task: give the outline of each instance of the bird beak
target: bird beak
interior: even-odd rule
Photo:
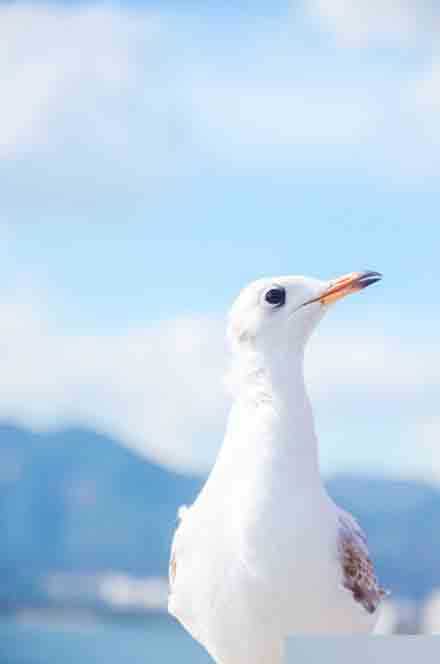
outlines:
[[[327,289],[317,297],[303,304],[309,304],[315,302],[319,302],[322,304],[330,304],[350,294],[363,289],[370,285],[380,281],[382,277],[380,273],[372,271],[367,271],[363,272],[356,272],[345,275],[336,280],[332,281]]]

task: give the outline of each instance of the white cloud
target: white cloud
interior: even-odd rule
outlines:
[[[178,20],[152,13],[125,11],[102,7],[87,10],[14,5],[0,7],[0,42],[4,51],[1,68],[4,102],[0,110],[0,156],[13,157],[30,151],[56,160],[55,170],[65,169],[60,157],[74,165],[80,159],[86,172],[108,158],[118,163],[122,158],[132,175],[186,173],[203,150],[205,157],[240,161],[240,149],[246,163],[268,151],[278,155],[293,146],[355,144],[371,137],[377,113],[374,102],[368,95],[328,84],[323,77],[313,83],[282,71],[279,82],[277,70],[286,66],[273,33],[256,31],[255,38],[258,45],[246,66],[240,65],[235,71],[221,65],[223,51],[204,44],[205,62],[189,48],[190,18]],[[261,76],[260,62],[270,57],[273,65]]]
[[[407,459],[406,467],[403,468],[403,472],[413,474],[413,475],[435,483],[440,483],[440,417],[438,414],[438,406],[440,394],[440,389],[438,389],[435,409],[425,417],[418,418],[408,429],[403,439],[403,444],[409,447],[411,443],[415,446],[416,453],[412,459]]]
[[[426,39],[435,35],[439,25],[439,19],[438,8],[434,2],[427,0],[416,1],[412,0],[359,0],[355,2],[347,2],[347,0],[309,0],[308,4],[310,13],[318,17],[324,27],[333,32],[343,43],[351,45],[367,45],[372,44],[393,45],[413,45],[421,38]]]
[[[440,108],[440,59],[436,58],[423,73],[420,77],[407,91],[408,105],[412,100],[414,110],[421,126],[421,134],[423,128],[423,135],[425,139],[435,143],[436,149],[440,140],[440,129],[438,121],[438,116]]]
[[[56,428],[70,425],[90,427],[113,435],[129,446],[162,463],[182,469],[200,470],[211,465],[222,439],[229,401],[222,384],[228,361],[224,340],[224,322],[206,317],[174,320],[107,335],[73,334],[60,331],[55,312],[39,298],[21,301],[15,296],[1,299],[2,342],[0,348],[0,420],[11,420],[35,429]],[[373,330],[364,336],[346,323],[343,332],[329,329],[324,324],[312,343],[307,360],[307,372],[321,436],[324,466],[328,470],[359,470],[421,476],[430,479],[440,477],[440,456],[434,453],[438,443],[428,425],[436,411],[440,392],[440,364],[435,346],[385,337]]]
[[[435,339],[421,338],[411,330],[397,336],[382,335],[379,330],[369,329],[360,334],[358,329],[345,325],[343,331],[335,329],[329,334],[322,330],[322,334],[310,348],[307,367],[311,392],[316,408],[318,430],[323,441],[322,458],[324,467],[332,472],[356,469],[366,472],[390,474],[436,482],[440,479],[440,455],[436,453],[437,443],[435,439],[433,423],[440,397],[440,360]],[[430,326],[427,320],[420,329],[427,330]]]
[[[100,6],[77,8],[12,4],[0,6],[0,69],[3,101],[0,110],[0,157],[14,169],[14,181],[24,182],[57,195],[63,176],[70,196],[91,188],[95,193],[101,182],[114,191],[137,183],[143,190],[150,178],[192,175],[214,165],[219,172],[263,170],[290,167],[363,167],[382,176],[402,169],[402,151],[406,150],[422,169],[435,169],[433,152],[427,140],[419,148],[423,127],[424,105],[417,102],[417,81],[425,75],[411,74],[411,82],[403,68],[384,74],[376,59],[367,67],[353,67],[344,54],[323,48],[307,48],[307,27],[291,25],[289,34],[273,21],[256,21],[252,29],[252,49],[243,49],[242,40],[249,39],[248,26],[230,44],[226,55],[224,40],[208,39],[227,27],[206,21],[201,27],[190,14],[177,16]],[[386,6],[382,13],[363,2],[341,12],[339,3],[321,0],[318,11],[332,13],[350,25],[361,11],[360,24],[382,23],[396,26],[395,14],[405,14],[403,2]],[[407,9],[410,24],[415,9]]]
[[[423,343],[409,336],[401,338],[397,341],[378,332],[367,333],[349,329],[342,332],[337,330],[328,335],[323,334],[314,343],[310,358],[309,377],[319,398],[324,398],[326,393],[351,392],[355,389],[358,395],[375,393],[377,399],[414,399],[428,391],[440,387],[440,360],[438,356],[436,341],[423,340]]]
[[[312,49],[316,35],[305,22],[255,20],[251,27],[230,16],[231,26],[205,18],[203,23],[189,12],[176,14],[119,8],[103,5],[76,8],[15,3],[0,5],[0,71],[2,83],[2,103],[0,109],[0,154],[3,169],[10,168],[15,182],[45,195],[46,201],[58,195],[62,201],[81,196],[87,191],[104,198],[101,187],[112,195],[132,187],[144,192],[148,183],[156,189],[159,180],[211,172],[237,173],[297,168],[361,168],[379,177],[438,174],[437,150],[426,135],[425,117],[434,126],[437,82],[418,67],[388,61],[386,52],[356,64],[349,59],[344,49],[331,49],[325,37]],[[385,42],[438,21],[431,6],[403,2],[346,4],[337,0],[316,0],[311,10],[336,31],[356,41],[379,35]],[[234,37],[227,42],[218,35],[234,27]]]
[[[178,467],[202,467],[208,463],[220,439],[226,404],[221,377],[224,354],[217,323],[208,319],[183,319],[128,331],[122,334],[104,336],[60,334],[46,309],[39,303],[18,304],[4,301],[0,307],[2,324],[2,343],[0,347],[0,419],[10,419],[34,428],[51,428],[68,425],[84,425],[115,435],[131,446],[157,460]]]
[[[215,86],[208,82],[193,91],[194,116],[198,122],[198,129],[201,139],[216,156],[237,163],[248,162],[251,154],[257,163],[262,152],[271,163],[291,163],[295,160],[316,163],[317,155],[324,162],[323,150],[339,147],[346,160],[346,150],[373,139],[378,125],[381,121],[381,109],[367,93],[353,87],[350,92],[340,86],[331,88],[323,81],[312,86],[285,82],[272,85],[271,81],[256,82],[236,81],[229,84],[217,81]],[[331,159],[337,163],[342,155],[335,156],[332,149]]]
[[[2,102],[0,110],[0,156],[7,157],[32,149],[48,147],[51,142],[54,149],[65,116],[69,114],[76,141],[80,143],[93,132],[107,143],[118,139],[118,128],[114,121],[116,111],[105,112],[105,104],[118,106],[118,100],[126,94],[132,94],[136,75],[136,55],[140,40],[153,36],[158,26],[153,16],[144,17],[128,12],[116,12],[108,8],[85,8],[74,11],[52,6],[38,6],[16,4],[3,4],[0,10],[0,68],[2,83]],[[96,105],[99,110],[99,123],[96,114]]]

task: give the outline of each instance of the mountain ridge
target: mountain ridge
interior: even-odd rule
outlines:
[[[3,545],[0,549],[0,600],[24,595],[35,581],[54,571],[73,573],[97,573],[107,570],[117,570],[138,576],[166,576],[168,555],[178,507],[192,502],[203,484],[204,477],[179,475],[139,456],[110,437],[90,431],[74,429],[48,433],[35,433],[9,425],[0,427],[0,532]],[[440,491],[423,483],[353,475],[339,475],[328,480],[329,492],[338,503],[356,516],[367,533],[371,552],[381,581],[396,596],[412,599],[423,599],[435,585],[440,587],[440,537],[433,526],[440,513]]]

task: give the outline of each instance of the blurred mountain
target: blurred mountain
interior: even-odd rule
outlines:
[[[166,576],[169,548],[179,505],[192,502],[203,482],[200,478],[178,475],[141,458],[109,437],[88,431],[76,430],[39,434],[4,425],[0,430],[0,597],[4,602],[32,596],[36,581],[54,571],[87,574],[117,569],[133,575]],[[341,475],[329,481],[330,493],[339,503],[358,517],[368,534],[371,549],[382,582],[397,596],[418,599],[429,593],[433,586],[440,586],[440,534],[435,527],[440,515],[440,492],[420,483]]]
[[[146,461],[108,437],[87,431],[71,430],[62,432],[38,434],[11,427],[0,427],[0,598],[11,598],[11,586],[17,585],[19,597],[28,592],[31,582],[45,576],[52,571],[91,573],[106,570],[120,570],[140,575],[166,575],[171,535],[176,523],[176,511],[181,504],[194,499],[203,480],[178,475]],[[6,590],[2,578],[9,579]]]

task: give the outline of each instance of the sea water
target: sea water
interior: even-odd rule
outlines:
[[[213,662],[200,646],[193,641],[177,623],[167,616],[154,616],[145,620],[99,621],[92,617],[78,621],[59,618],[55,620],[39,615],[25,614],[18,618],[0,619],[0,664],[208,664]],[[354,662],[358,664],[382,664],[386,662],[404,664],[413,664],[417,661],[427,664],[437,664],[440,660],[440,637],[360,637],[289,639],[287,664],[340,664],[344,662]]]
[[[0,620],[0,664],[206,664],[213,663],[208,656],[185,632],[177,623],[165,616],[154,616],[143,621],[103,622],[90,618],[78,622],[62,619],[52,620],[36,615],[24,615],[18,618]]]

